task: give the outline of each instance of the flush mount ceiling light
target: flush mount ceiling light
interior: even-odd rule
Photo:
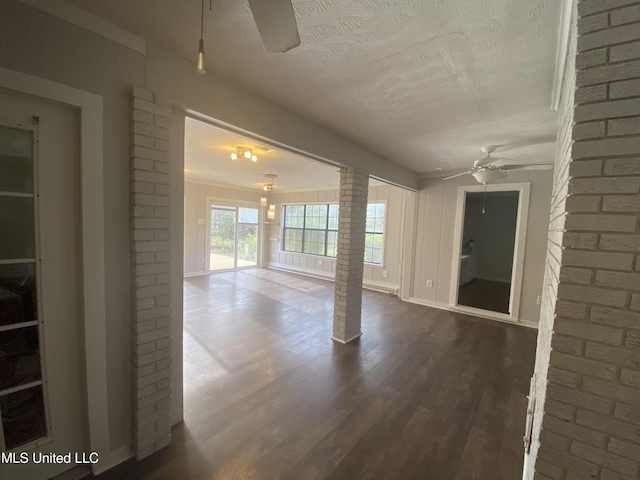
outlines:
[[[263,174],[263,190],[266,191],[273,191],[274,187],[274,179],[278,176],[275,174]]]
[[[235,160],[239,158],[244,158],[252,160],[254,163],[257,162],[257,157],[250,148],[237,146],[236,151],[231,154],[231,160]]]

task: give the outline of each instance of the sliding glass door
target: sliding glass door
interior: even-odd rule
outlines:
[[[252,208],[210,204],[210,213],[209,271],[227,270],[242,267],[256,266],[258,261],[258,208]]]

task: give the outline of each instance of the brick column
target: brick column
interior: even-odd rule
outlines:
[[[137,458],[141,459],[168,445],[171,439],[170,424],[171,396],[170,387],[171,375],[170,322],[171,303],[170,288],[171,273],[170,262],[170,231],[169,208],[170,161],[169,154],[170,106],[168,101],[144,89],[134,88],[131,98],[131,214],[132,282],[132,311],[133,429],[133,450]]]
[[[572,60],[576,72],[569,68],[567,81],[576,83],[565,87],[559,139],[560,148],[554,193],[547,273],[545,296],[557,287],[557,302],[544,299],[536,371],[542,378],[538,391],[542,422],[534,476],[536,480],[573,480],[582,479],[623,480],[640,478],[640,256],[640,231],[638,227],[640,201],[640,0],[582,0],[577,3],[578,18],[572,42],[577,51]]]
[[[368,174],[351,169],[341,168],[340,175],[339,220],[336,271],[335,280],[334,317],[332,339],[342,343],[347,343],[361,336],[361,314],[365,232],[368,189]]]

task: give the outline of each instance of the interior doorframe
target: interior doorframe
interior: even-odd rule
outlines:
[[[491,184],[486,186],[486,193],[509,191],[518,191],[519,195],[513,263],[512,269],[509,308],[510,313],[508,314],[471,307],[458,305],[458,291],[460,272],[460,255],[462,244],[466,194],[485,191],[485,185],[465,185],[458,187],[456,211],[454,227],[453,248],[451,266],[452,271],[450,289],[449,307],[451,310],[502,321],[517,323],[519,319],[519,310],[520,306],[523,272],[530,193],[530,182]]]
[[[79,154],[81,170],[82,271],[83,299],[82,309],[84,325],[87,405],[89,432],[89,447],[99,455],[100,461],[90,467],[96,475],[123,461],[122,456],[128,456],[129,452],[111,453],[110,444],[107,387],[105,272],[103,158],[103,98],[99,95],[18,71],[0,67],[0,88],[10,93],[20,93],[70,106],[79,110]]]
[[[232,207],[236,209],[235,240],[237,244],[238,220],[239,214],[238,207],[253,208],[258,209],[258,225],[257,254],[257,261],[255,266],[237,267],[237,260],[238,254],[237,249],[237,245],[235,249],[234,268],[217,270],[214,272],[220,272],[262,267],[263,265],[263,260],[264,224],[264,207],[261,207],[259,202],[236,200],[207,196],[206,199],[206,239],[204,247],[205,265],[205,274],[215,273],[210,270],[210,253],[211,219],[211,207],[215,205]]]

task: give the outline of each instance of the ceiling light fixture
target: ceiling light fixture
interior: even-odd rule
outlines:
[[[278,176],[275,174],[269,174],[265,173],[264,175],[263,173],[263,190],[266,191],[273,191],[274,187],[274,179]]]
[[[251,159],[254,163],[257,162],[257,157],[250,148],[237,146],[235,152],[231,153],[231,158],[232,160],[236,160],[239,158],[243,157],[247,159]]]
[[[197,72],[200,74],[206,74],[206,68],[204,64],[204,44],[203,35],[204,13],[204,0],[202,0],[201,5],[201,24],[199,44],[198,50],[197,63]],[[211,8],[211,0],[210,2],[210,10]]]

